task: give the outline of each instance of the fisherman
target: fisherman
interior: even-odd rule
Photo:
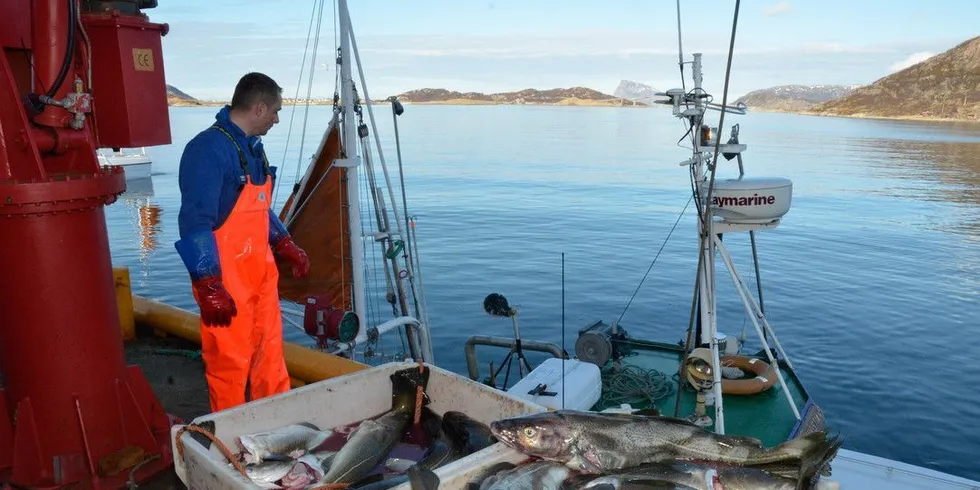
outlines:
[[[237,83],[230,106],[226,106],[217,113],[215,123],[189,141],[185,147],[179,166],[180,209],[178,218],[179,238],[175,246],[190,276],[193,293],[201,314],[201,343],[212,412],[223,410],[246,403],[246,384],[252,400],[284,392],[290,387],[282,349],[282,324],[278,290],[278,272],[274,257],[278,256],[290,264],[294,278],[303,276],[309,271],[309,261],[305,252],[295,244],[270,206],[275,170],[269,164],[260,138],[279,122],[282,88],[268,75],[248,72]]]

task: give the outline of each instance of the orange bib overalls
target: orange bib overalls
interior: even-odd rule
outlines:
[[[228,137],[236,146],[245,175],[245,184],[228,218],[215,232],[223,284],[235,302],[237,313],[228,327],[201,326],[202,355],[205,366],[212,413],[246,403],[246,384],[248,384],[251,401],[290,390],[290,382],[283,355],[282,323],[278,289],[278,271],[269,242],[269,214],[271,203],[272,176],[264,152],[262,157],[265,164],[266,180],[262,186],[252,183],[244,153],[236,140],[222,128],[213,126]]]

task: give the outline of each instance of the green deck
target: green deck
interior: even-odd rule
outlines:
[[[797,421],[783,391],[782,386],[777,382],[772,388],[762,393],[753,395],[724,395],[725,434],[756,437],[768,446],[776,445],[789,439],[793,434]],[[683,349],[676,345],[632,340],[618,343],[627,347],[629,353],[621,362],[621,367],[632,366],[645,370],[655,370],[663,374],[671,392],[657,401],[656,406],[663,415],[685,418],[695,411],[696,392],[686,384],[680,389],[682,394],[678,413],[674,414],[678,382],[677,372],[684,353]],[[802,417],[809,397],[800,380],[784,363],[780,363],[780,370]],[[604,391],[603,396],[592,410],[598,410],[618,406],[620,402],[609,398],[614,395]],[[633,399],[629,401],[634,409],[648,409],[654,405],[650,400],[637,402]],[[615,369],[610,361],[602,369],[603,380],[607,382]],[[714,420],[714,406],[707,406],[705,412]]]

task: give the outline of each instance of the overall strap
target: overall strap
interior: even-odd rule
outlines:
[[[272,176],[271,167],[265,152],[263,148],[261,155],[261,156],[263,164],[263,169],[266,175],[271,177]]]
[[[249,175],[248,164],[243,150],[235,138],[226,130],[219,125],[215,124],[208,129],[216,129],[225,135],[236,147],[239,157],[239,163],[243,174],[240,179],[242,184],[247,183],[247,176]]]

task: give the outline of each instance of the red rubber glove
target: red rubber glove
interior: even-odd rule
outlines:
[[[307,254],[303,250],[297,246],[289,236],[285,236],[277,243],[274,249],[274,253],[282,257],[288,261],[292,268],[293,277],[298,278],[304,276],[308,273],[310,264]]]
[[[233,317],[237,315],[237,309],[234,301],[222,283],[220,277],[215,276],[203,278],[197,281],[192,281],[195,298],[200,306],[201,318],[206,326],[215,327],[229,327]]]

